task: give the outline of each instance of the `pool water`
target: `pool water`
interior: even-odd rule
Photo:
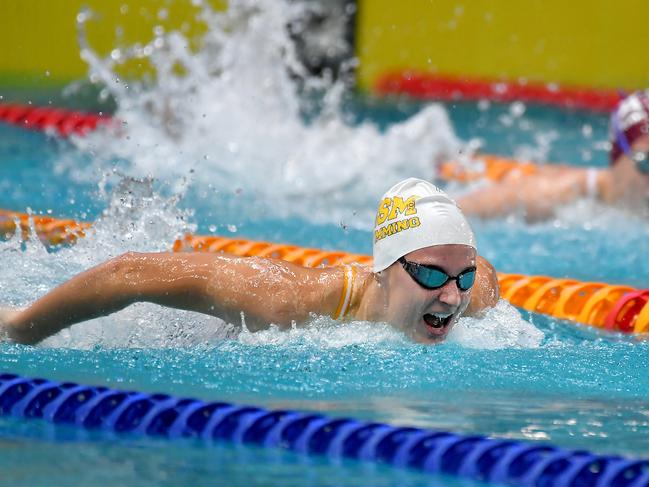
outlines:
[[[223,40],[213,25],[214,41],[223,43],[218,55],[199,52],[185,60],[190,73],[181,79],[168,74],[148,88],[113,88],[120,128],[69,141],[0,125],[0,208],[97,221],[93,231],[74,247],[49,250],[37,242],[0,241],[0,302],[23,306],[80,271],[123,252],[166,250],[177,236],[192,231],[370,254],[372,217],[378,196],[392,183],[409,176],[433,178],[435,160],[469,146],[489,153],[580,165],[605,166],[606,117],[529,105],[470,104],[436,105],[399,100],[377,101],[358,96],[338,98],[336,85],[327,89],[321,115],[306,120],[280,55],[285,12],[267,6]],[[639,457],[649,457],[649,343],[519,311],[503,302],[483,319],[464,319],[447,343],[433,347],[414,344],[382,324],[356,323],[341,325],[320,317],[306,328],[282,332],[273,329],[255,334],[232,329],[215,318],[138,303],[117,314],[73,327],[35,348],[0,343],[0,362],[4,371],[38,377],[265,406],[320,411],[332,415],[559,444],[566,447]],[[5,477],[21,483],[98,482],[111,478],[119,484],[181,485],[227,479],[228,485],[351,485],[363,481],[375,485],[473,485],[456,480],[352,462],[336,465],[283,452],[265,452],[254,448],[110,437],[29,421],[1,418],[0,423],[0,464]],[[519,217],[474,223],[481,253],[501,271],[548,275],[647,287],[649,226],[646,220],[617,210],[579,201],[548,222],[529,224]],[[217,66],[230,76],[204,77]],[[450,184],[453,195],[465,189]]]

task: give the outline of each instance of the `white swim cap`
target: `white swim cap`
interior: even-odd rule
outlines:
[[[612,114],[609,132],[611,144],[611,149],[609,154],[611,164],[616,163],[619,157],[630,151],[631,147],[636,140],[641,137],[649,134],[649,90],[635,92],[629,95],[620,102]]]
[[[373,245],[373,272],[382,271],[408,253],[425,247],[450,244],[461,244],[476,248],[475,238],[472,229],[457,204],[444,192],[432,184],[420,179],[410,178],[396,184],[385,193],[380,201],[375,223]]]

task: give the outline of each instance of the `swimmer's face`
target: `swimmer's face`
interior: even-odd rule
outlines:
[[[613,169],[616,179],[620,184],[624,185],[624,200],[631,206],[639,206],[646,207],[649,203],[649,174],[644,173],[639,170],[635,161],[634,161],[624,154],[617,159]],[[632,151],[649,152],[649,135],[643,135],[634,141],[631,147]]]
[[[387,291],[386,321],[401,329],[413,340],[423,343],[434,343],[443,341],[469,303],[472,290],[463,291],[459,289],[455,280],[450,280],[439,289],[425,289],[412,279],[400,263],[396,262],[383,272],[380,279]],[[476,251],[471,246],[453,244],[429,247],[406,254],[405,259],[410,262],[433,265],[443,269],[449,276],[456,276],[468,268],[476,266]]]

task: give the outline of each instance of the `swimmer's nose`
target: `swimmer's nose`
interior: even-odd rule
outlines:
[[[461,294],[454,280],[450,280],[441,288],[438,300],[447,305],[454,310],[460,306],[461,302]]]

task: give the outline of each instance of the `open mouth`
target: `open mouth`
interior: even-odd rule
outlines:
[[[446,314],[428,313],[423,316],[423,319],[426,325],[428,332],[434,335],[441,335],[446,334],[448,326],[452,320],[453,314]]]

